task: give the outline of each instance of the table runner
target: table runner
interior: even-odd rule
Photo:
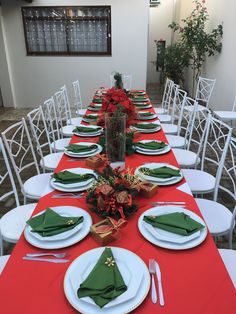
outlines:
[[[236,292],[220,257],[212,237],[208,234],[206,239],[201,245],[189,250],[177,251],[164,249],[153,245],[143,238],[138,229],[137,222],[140,215],[151,206],[151,201],[185,201],[187,208],[200,215],[199,210],[193,197],[176,188],[185,183],[184,178],[180,183],[170,186],[160,187],[156,195],[149,199],[137,197],[135,201],[139,206],[138,211],[129,218],[127,226],[123,229],[121,239],[111,242],[111,246],[125,248],[132,251],[142,258],[147,265],[150,257],[157,260],[161,268],[165,302],[165,307],[160,307],[159,303],[155,304],[151,302],[150,292],[142,304],[131,313],[161,313],[175,314],[179,313],[204,314],[210,314],[235,313],[236,305]],[[0,277],[0,306],[3,314],[27,313],[32,314],[53,313],[57,314],[78,313],[69,303],[64,295],[63,282],[65,273],[70,264],[57,264],[23,261],[22,256],[29,252],[42,251],[30,245],[22,235],[14,250],[10,259],[4,271]],[[36,208],[34,214],[48,207],[68,205],[81,207],[90,213],[94,223],[101,221],[95,214],[89,211],[89,207],[83,199],[52,199],[53,192],[40,199]],[[153,156],[134,154],[126,158],[126,165],[134,169],[142,163],[151,162],[167,162],[173,165],[177,165],[173,152],[171,151],[165,155]],[[69,258],[71,262],[82,253],[99,246],[89,235],[79,243],[65,249],[70,254]],[[86,167],[84,161],[67,162],[68,157],[64,155],[56,170],[56,171],[77,166]],[[152,134],[141,134],[137,141],[144,139],[166,140],[164,133],[160,131]],[[98,138],[81,138],[73,135],[71,142],[73,143],[81,141],[96,142]],[[61,249],[54,252],[65,250]]]

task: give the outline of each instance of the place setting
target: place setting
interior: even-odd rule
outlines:
[[[93,122],[97,122],[98,118],[99,118],[99,114],[87,114],[83,116],[82,121],[89,123]]]
[[[138,131],[142,133],[153,133],[161,130],[161,126],[159,122],[154,122],[150,123],[146,122],[142,122],[138,123],[135,123],[130,126],[131,129],[134,130]]]
[[[148,268],[141,258],[129,250],[117,247],[100,247],[88,251],[78,257],[69,267],[65,275],[64,282],[64,289],[65,295],[70,304],[77,310],[83,313],[96,314],[102,313],[113,314],[128,313],[132,311],[142,303],[148,294],[150,286],[150,276]]]
[[[162,141],[154,140],[142,140],[138,142],[135,142],[133,146],[136,152],[141,154],[148,155],[159,155],[163,154],[168,153],[171,149],[170,145]]]
[[[84,209],[73,206],[54,206],[56,207],[47,208],[29,219],[26,223],[26,226],[24,230],[24,236],[27,242],[36,247],[44,249],[56,249],[68,247],[80,241],[88,235],[92,221],[91,216]],[[45,260],[40,256],[47,255],[54,255],[47,253],[42,253],[37,257],[34,253],[34,257],[28,254],[22,259],[29,260],[43,261]],[[48,262],[52,261],[56,263],[64,262],[68,261],[54,259],[52,260],[48,258],[44,261]],[[56,256],[54,257],[66,257],[60,255]]]
[[[144,101],[137,102],[133,102],[133,99],[132,101],[134,105],[137,109],[142,109],[140,110],[144,109],[148,109],[152,108],[152,106],[148,101],[142,102]]]
[[[62,170],[64,171],[58,172],[53,174],[51,179],[50,182],[51,186],[56,190],[64,192],[77,192],[84,191],[92,187],[93,183],[97,180],[98,176],[95,171],[85,168],[71,168],[67,169]]]
[[[157,184],[160,186],[166,186],[175,184],[179,182],[183,179],[183,175],[181,171],[178,167],[165,163],[146,163],[136,168],[135,173],[141,180],[146,181]]]
[[[102,134],[103,132],[103,128],[99,126],[89,125],[89,126],[80,124],[82,125],[74,126],[73,128],[71,136],[72,134],[83,137],[89,137],[98,136]]]
[[[157,115],[155,113],[148,111],[138,111],[138,119],[141,120],[151,120],[157,118]]]
[[[144,237],[146,239],[153,244],[164,248],[176,250],[183,250],[192,248],[197,246],[203,242],[207,235],[207,229],[205,223],[202,218],[190,210],[180,206],[170,205],[158,206],[149,209],[142,213],[138,221],[138,227],[140,232]]]
[[[98,144],[90,142],[78,142],[80,143],[69,144],[69,145],[65,147],[64,153],[68,156],[78,158],[84,158],[88,157],[93,156],[102,152],[102,146]]]
[[[96,103],[92,102],[92,104],[91,102],[87,109],[91,111],[99,111],[101,109],[102,105],[101,103]]]

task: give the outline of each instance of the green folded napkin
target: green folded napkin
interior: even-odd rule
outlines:
[[[102,108],[99,106],[90,105],[88,108],[89,110],[94,111],[98,111]]]
[[[78,183],[89,180],[90,179],[95,177],[93,174],[89,173],[83,174],[79,174],[73,173],[69,171],[66,170],[58,173],[54,173],[53,176],[53,178],[56,180],[53,182],[56,182],[64,184]]]
[[[157,128],[157,124],[151,123],[144,124],[138,123],[136,123],[132,125],[133,127],[141,129],[153,129]]]
[[[177,169],[173,169],[166,166],[165,166],[157,168],[151,169],[150,169],[146,167],[142,167],[138,170],[141,172],[146,175],[153,177],[162,178],[169,178],[177,176],[181,176],[180,172],[181,171]]]
[[[73,131],[73,132],[88,133],[92,133],[97,132],[101,130],[101,127],[92,128],[90,127],[77,126]]]
[[[126,286],[118,268],[113,256],[112,252],[110,248],[105,248],[97,263],[83,283],[80,284],[80,287],[77,292],[79,298],[88,297],[92,298],[97,305],[102,308],[104,306],[108,303],[122,294],[127,290],[127,286]]]
[[[176,212],[174,213],[166,214],[158,216],[144,216],[143,220],[147,223],[148,223],[155,227],[174,233],[186,236],[188,236],[198,231],[203,228],[204,228],[204,226],[198,222],[194,220],[189,216],[184,213],[180,212]]]
[[[139,112],[138,114],[141,116],[151,116],[154,114],[151,112]]]
[[[92,120],[97,120],[98,118],[98,116],[96,115],[85,115],[84,118]]]
[[[96,103],[101,104],[102,102],[102,98],[93,98],[93,102]]]
[[[141,109],[144,108],[144,109],[149,106],[149,103],[143,102],[139,102],[141,103],[135,103],[133,104],[137,107],[140,107]]]
[[[135,146],[140,148],[152,150],[156,150],[161,149],[167,146],[165,142],[158,142],[152,141],[150,142],[143,143],[141,142],[137,142],[136,141]]]
[[[71,144],[67,146],[66,147],[67,151],[70,151],[76,153],[88,152],[92,150],[97,149],[98,146],[96,144],[88,145],[90,146],[85,145],[75,144]]]
[[[140,96],[142,95],[133,97],[133,99],[131,100],[136,101],[144,101],[149,100],[144,96]]]
[[[72,229],[79,224],[83,222],[84,218],[82,216],[76,217],[65,217],[58,214],[50,208],[46,208],[45,212],[28,220],[27,224],[31,226],[32,229],[31,232],[35,232],[39,234],[43,237],[53,236]]]

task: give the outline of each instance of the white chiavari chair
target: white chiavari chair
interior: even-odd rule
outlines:
[[[86,109],[83,109],[83,105],[82,101],[80,85],[79,80],[75,80],[77,81],[72,82],[72,84],[74,92],[74,106],[76,110],[76,114],[80,115],[84,115],[86,113]]]
[[[169,106],[169,101],[172,91],[172,90],[174,86],[174,82],[168,78],[167,77],[164,90],[162,100],[161,107],[155,108],[154,109],[155,113],[159,115],[162,115],[167,114]]]

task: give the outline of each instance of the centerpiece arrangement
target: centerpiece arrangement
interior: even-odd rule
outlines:
[[[138,209],[137,205],[133,203],[133,197],[139,193],[140,189],[140,179],[136,176],[131,174],[129,170],[121,172],[119,169],[113,169],[108,165],[104,168],[103,172],[99,173],[99,177],[98,180],[89,191],[87,198],[87,203],[92,204],[91,210],[101,217],[106,217],[110,216],[118,219],[123,218],[124,219],[128,217]]]

